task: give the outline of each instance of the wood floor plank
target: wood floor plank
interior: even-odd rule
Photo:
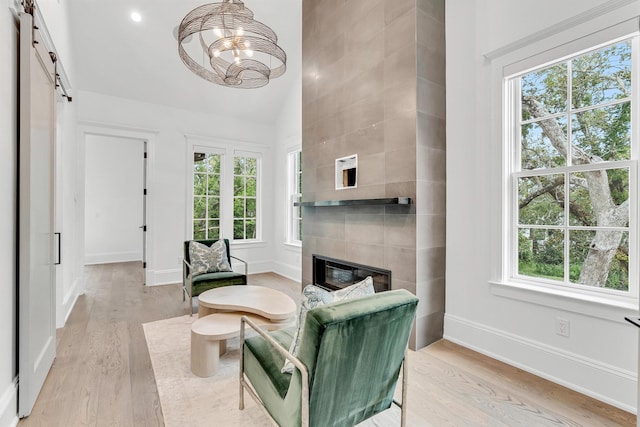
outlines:
[[[79,297],[65,327],[58,331],[57,355],[32,414],[19,422],[19,427],[30,426],[165,426],[142,324],[148,322],[188,314],[187,304],[182,301],[181,288],[179,284],[150,287],[143,285],[141,262],[90,266],[85,269],[86,293]],[[408,425],[413,427],[476,426],[506,427],[517,426],[635,426],[636,416],[628,413],[473,351],[443,340],[417,352],[409,352],[409,367]],[[299,303],[301,284],[272,273],[250,275],[249,284],[270,287],[283,291]],[[362,425],[367,427],[398,426],[399,410],[393,408]],[[231,398],[235,398],[236,390],[231,390]]]

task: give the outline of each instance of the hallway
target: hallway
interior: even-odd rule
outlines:
[[[66,426],[89,425],[155,426],[164,425],[152,368],[142,327],[142,323],[186,314],[186,305],[182,301],[181,290],[178,285],[143,287],[141,262],[126,263],[97,265],[85,267],[86,293],[79,297],[65,327],[57,331],[57,356],[32,413],[29,417],[20,421],[19,426]]]

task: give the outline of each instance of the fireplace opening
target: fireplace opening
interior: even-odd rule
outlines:
[[[312,257],[313,277],[315,285],[330,291],[338,290],[363,280],[370,275],[373,279],[375,292],[381,292],[391,290],[391,271],[375,267],[358,264],[342,260],[335,259],[314,254]]]

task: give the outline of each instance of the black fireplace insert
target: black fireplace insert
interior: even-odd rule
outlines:
[[[375,267],[368,266],[318,255],[312,255],[313,273],[314,284],[330,291],[338,290],[365,279],[368,275],[373,278],[375,292],[381,292],[391,290],[391,271]]]

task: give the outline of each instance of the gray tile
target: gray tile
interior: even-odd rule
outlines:
[[[419,282],[416,288],[417,288],[416,294],[420,300],[420,302],[417,315],[421,317],[434,313],[441,313],[445,311],[445,278],[439,278],[431,281],[423,282]]]
[[[336,197],[344,200],[359,199],[380,198],[384,198],[385,190],[385,184],[380,184],[378,185],[360,185],[356,188],[351,189],[343,190],[336,192]]]
[[[444,214],[436,215],[430,215],[421,214],[416,215],[417,227],[417,238],[416,245],[417,249],[425,249],[443,247],[446,245],[446,218]]]
[[[385,152],[385,131],[386,127],[384,122],[379,122],[371,125],[371,126],[359,129],[344,136],[346,146],[348,147],[347,151],[351,153],[356,153],[361,156]]]
[[[417,79],[417,107],[418,111],[444,120],[446,116],[446,94],[445,87],[420,78]]]
[[[371,127],[377,123],[381,122],[384,118],[384,114],[385,112],[381,97],[376,93],[353,104],[341,113],[344,120],[344,133],[349,133]]]
[[[392,277],[392,288],[393,290],[400,289],[404,289],[410,292],[415,295],[416,295],[416,283],[414,282],[409,282],[405,281],[395,278],[392,273],[391,279]]]
[[[389,23],[385,28],[384,34],[385,32],[384,48],[385,58],[400,50],[407,49],[415,50],[416,38],[416,23],[415,8],[408,9],[408,11]]]
[[[418,191],[420,195],[416,203],[416,206],[418,213],[425,214],[439,214],[444,215],[446,212],[446,185],[445,183],[418,181]]]
[[[393,151],[389,151],[385,153],[385,177],[386,183],[416,181],[416,154],[415,149],[409,148],[402,149]]]
[[[385,177],[384,173],[385,167],[385,153],[380,153],[370,155],[358,156],[358,163],[357,180],[359,186],[384,185],[385,183]]]
[[[383,94],[380,90],[384,83],[383,63],[378,65],[367,70],[347,81],[344,85],[343,93],[344,93],[342,108],[347,110],[353,105],[359,102],[382,104],[383,98]]]
[[[388,118],[384,123],[384,147],[385,151],[390,151],[407,148],[414,150],[416,149],[416,120],[415,115],[413,116],[398,118]]]
[[[434,48],[419,44],[417,46],[417,65],[416,72],[417,76],[427,80],[444,86],[446,82],[446,63],[445,56],[440,52]]]
[[[384,0],[384,13],[385,23],[388,24],[392,23],[397,19],[408,13],[415,13],[415,0]]]
[[[441,247],[437,248],[432,248],[417,250],[416,261],[422,264],[420,272],[425,271],[425,276],[420,278],[423,280],[430,280],[445,277],[446,265],[446,252],[445,247]]]
[[[371,46],[383,46],[384,40],[384,33],[380,32],[374,36],[371,40],[365,43],[357,42],[353,44],[350,40],[345,49],[344,68],[343,81],[350,81],[368,70],[382,65],[384,60],[384,53],[383,49],[371,49]]]
[[[421,10],[417,10],[417,43],[425,46],[433,50],[440,56],[444,57],[445,53],[445,24],[430,16]]]
[[[385,190],[385,197],[391,198],[396,197],[410,197],[414,203],[417,203],[416,186],[416,180],[400,182],[387,183]]]
[[[386,215],[384,221],[384,242],[386,246],[397,247],[401,247],[416,250],[416,215]]]
[[[316,119],[318,119],[332,116],[338,111],[344,107],[343,86],[338,86],[335,90],[317,99],[314,106],[316,110],[311,110],[311,113],[315,113],[317,115]]]
[[[417,0],[416,4],[418,9],[422,11],[428,15],[433,17],[442,23],[445,23],[445,0]]]
[[[387,54],[384,63],[384,88],[389,89],[403,85],[408,81],[415,80],[417,75],[417,60],[415,47],[410,47],[408,46],[403,49]]]
[[[335,191],[335,168],[334,164],[329,166],[324,166],[317,169],[316,180],[316,184],[315,189],[316,193],[320,193],[330,191],[332,192]],[[303,183],[304,186],[304,180]]]
[[[417,144],[420,146],[428,147],[436,149],[445,150],[446,148],[446,120],[432,116],[419,112],[417,114]]]
[[[436,182],[446,182],[446,152],[442,150],[419,146],[417,152],[418,163],[417,172],[417,179],[420,180]]]
[[[341,240],[318,238],[317,241],[317,247],[316,254],[321,255],[338,259],[344,259],[346,251],[346,242],[343,240]]]
[[[416,118],[417,92],[417,81],[414,79],[401,86],[395,86],[384,91],[384,116],[385,120]]]
[[[369,266],[378,267],[382,266],[384,263],[384,246],[381,245],[365,244],[348,241],[346,243],[346,259],[349,261]]]
[[[343,135],[345,127],[345,119],[343,115],[339,113],[336,113],[332,115],[324,118],[319,119],[317,123],[317,132],[318,138],[322,141],[333,139]]]
[[[379,215],[365,214],[359,215],[347,214],[345,217],[345,237],[348,242],[361,244],[382,245],[385,243],[385,215]],[[378,263],[378,266],[383,265]]]
[[[348,41],[347,45],[352,45],[361,46],[370,42],[376,35],[384,32],[384,9],[382,4],[382,0],[349,0],[345,5],[344,12],[346,25],[345,30],[346,40]]]
[[[443,335],[444,317],[444,313],[433,313],[429,315],[416,318],[416,349],[420,349],[441,339]]]
[[[405,281],[412,282],[416,282],[416,253],[415,249],[401,248],[397,247],[385,246],[385,264],[384,268],[391,270],[394,278]]]

